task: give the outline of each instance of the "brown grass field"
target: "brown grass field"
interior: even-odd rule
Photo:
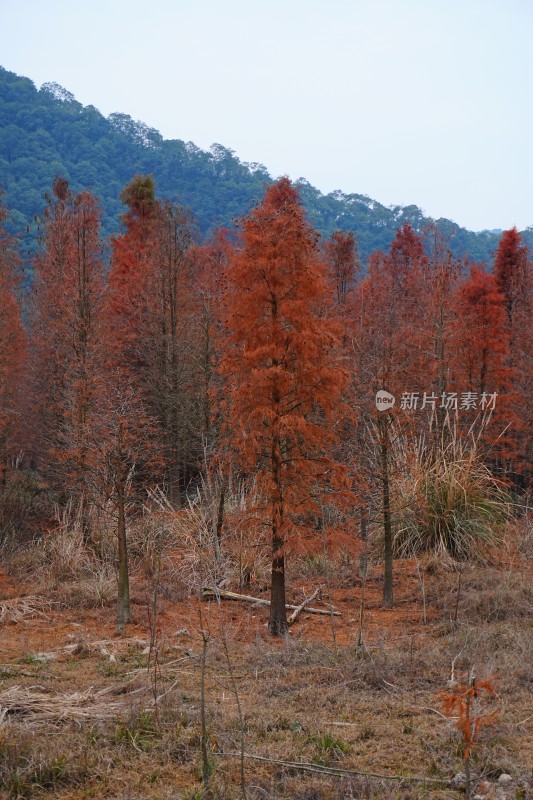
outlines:
[[[329,592],[324,578],[323,559],[296,557],[289,564],[289,601],[297,604],[321,585],[325,588],[312,606],[328,610],[330,602],[341,616],[301,614],[286,640],[274,640],[267,632],[268,608],[241,602],[207,602],[180,578],[180,554],[164,556],[160,573],[141,558],[134,562],[132,581],[132,622],[123,638],[115,636],[113,572],[66,569],[67,554],[39,565],[34,552],[6,558],[0,581],[0,798],[29,798],[147,800],[179,798],[334,800],[353,798],[462,798],[465,789],[452,780],[463,769],[462,742],[452,720],[444,718],[437,693],[446,691],[453,664],[457,675],[473,668],[478,679],[492,677],[497,691],[490,708],[498,713],[495,725],[483,729],[472,754],[473,794],[495,800],[533,798],[533,556],[531,531],[521,530],[485,564],[467,564],[461,570],[434,562],[395,561],[395,609],[381,609],[382,574],[380,565],[371,565],[366,585],[362,644],[357,647],[362,589],[356,556],[339,556],[329,564]],[[268,598],[267,576],[259,575],[245,593]],[[202,782],[202,740],[209,782]],[[238,592],[240,587],[229,579],[224,587]],[[202,738],[202,709],[206,727]]]

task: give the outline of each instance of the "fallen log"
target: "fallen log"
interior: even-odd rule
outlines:
[[[294,624],[300,614],[317,595],[321,592],[322,588],[320,585],[309,598],[306,597],[302,603],[295,609],[288,619],[288,625],[290,626]]]
[[[270,607],[270,601],[250,596],[227,591],[220,591],[216,592],[205,587],[202,591],[202,597],[206,599],[225,599],[250,603]],[[329,616],[332,614],[335,616],[341,616],[340,612],[323,609],[319,609],[307,606],[305,609],[306,613]],[[300,606],[287,604],[286,608],[293,611],[300,609]]]

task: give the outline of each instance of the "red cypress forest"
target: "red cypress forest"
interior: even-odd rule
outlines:
[[[136,681],[147,675],[142,709],[120,705],[114,694],[65,695],[62,717],[40,686],[22,686],[46,723],[94,717],[89,739],[96,778],[54,749],[37,768],[33,746],[17,728],[15,746],[3,745],[2,719],[28,713],[14,684],[0,696],[0,790],[10,797],[42,796],[52,789],[58,797],[119,796],[102,766],[105,747],[121,749],[125,775],[138,757],[143,796],[154,797],[182,769],[185,797],[444,797],[470,793],[472,771],[490,784],[507,772],[516,797],[529,797],[526,691],[531,685],[531,492],[533,477],[533,263],[516,228],[504,232],[490,264],[458,259],[437,227],[400,226],[390,247],[361,261],[355,234],[337,231],[324,241],[308,222],[297,190],[286,177],[274,183],[247,216],[201,241],[190,213],[178,203],[159,199],[152,175],[137,175],[123,188],[121,232],[107,242],[101,234],[99,202],[88,192],[73,193],[65,179],[57,177],[42,209],[40,246],[29,292],[21,284],[23,241],[5,233],[6,208],[0,210],[0,553],[2,558],[0,616],[11,656],[23,642],[53,641],[57,655],[28,653],[5,669],[5,676],[26,674],[19,665],[82,663],[88,675]],[[508,704],[497,745],[489,726],[456,754],[445,722],[431,717],[435,696],[445,685],[452,664],[451,684],[476,698],[474,667],[493,676]],[[74,618],[82,620],[62,650],[46,626],[65,632]],[[393,704],[402,729],[384,729],[385,699]],[[469,781],[447,784],[465,759]],[[414,775],[406,760],[419,724]],[[294,775],[307,772],[308,785],[298,795]],[[400,748],[382,763],[388,737]],[[283,693],[292,682],[300,688],[285,704]],[[276,790],[268,762],[280,771]],[[509,712],[525,720],[515,731]],[[321,728],[316,714],[333,721]],[[150,752],[158,765],[148,770]]]

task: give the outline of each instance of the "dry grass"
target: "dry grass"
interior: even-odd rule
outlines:
[[[226,637],[244,717],[247,789],[249,798],[376,798],[460,798],[462,794],[449,788],[446,783],[461,767],[458,738],[452,727],[436,713],[436,692],[445,687],[452,659],[460,652],[457,668],[462,668],[474,660],[481,674],[503,656],[503,647],[494,650],[498,628],[489,623],[485,630],[485,643],[464,625],[443,635],[438,628],[399,640],[369,641],[365,651],[346,646],[335,651],[321,643],[297,638],[281,643],[259,638],[254,645],[236,641],[230,625],[220,626],[212,615],[206,674],[206,709],[212,777],[212,797],[229,800],[240,796],[238,761],[240,731],[239,714],[231,688],[221,635]],[[54,677],[40,679],[45,688],[24,687],[19,680],[0,694],[0,705],[8,710],[8,737],[0,731],[0,762],[5,748],[11,753],[10,784],[16,785],[13,767],[18,762],[24,797],[40,796],[39,763],[49,778],[45,792],[57,798],[96,797],[200,798],[200,641],[196,634],[187,650],[163,656],[156,718],[151,700],[151,671],[138,666],[139,649],[126,647],[117,652],[112,674],[102,670],[108,662],[98,647],[89,645],[84,653],[54,663]],[[474,774],[509,771],[515,780],[513,788],[522,786],[531,765],[527,742],[527,725],[516,725],[527,717],[528,688],[517,679],[517,665],[524,657],[514,623],[505,645],[508,660],[502,663],[515,685],[512,691],[500,681],[501,724],[497,730],[481,737]],[[58,749],[58,736],[51,736],[51,747],[43,753],[43,740],[61,724],[68,733],[68,744]],[[8,743],[23,740],[24,763],[18,761]],[[128,682],[134,672],[140,695],[128,694]],[[55,780],[50,777],[49,766],[62,765]],[[26,733],[38,727],[40,735],[30,741]],[[67,689],[74,678],[77,690]]]
[[[0,601],[0,625],[4,625],[8,623],[18,624],[26,620],[35,618],[50,619],[48,613],[54,604],[49,600],[43,597],[37,596],[24,596]]]
[[[397,515],[398,523],[394,541],[396,553],[401,557],[411,557],[417,554],[430,552],[439,556],[463,560],[485,556],[489,548],[500,545],[502,528],[511,521],[513,508],[507,490],[491,473],[479,456],[479,444],[481,433],[462,436],[455,427],[446,428],[446,439],[439,445],[422,443],[405,444],[403,458],[404,470],[398,473],[395,488],[399,510]]]
[[[427,624],[423,623],[414,565],[396,564],[398,608],[391,612],[381,610],[381,574],[375,568],[367,583],[367,616],[363,647],[355,647],[360,589],[356,561],[344,554],[329,564],[334,599],[341,611],[337,647],[327,645],[330,621],[302,616],[287,641],[271,640],[266,631],[267,612],[235,604],[202,604],[208,640],[205,707],[211,780],[209,793],[201,785],[201,638],[198,627],[196,590],[204,583],[225,581],[238,589],[246,562],[262,584],[268,550],[243,545],[253,502],[244,492],[231,494],[220,560],[214,552],[212,514],[200,498],[177,513],[159,505],[129,526],[135,585],[165,585],[155,632],[156,648],[147,647],[152,631],[137,607],[129,639],[113,638],[113,611],[75,601],[93,588],[112,562],[107,539],[97,548],[88,546],[67,526],[58,530],[59,541],[42,543],[33,568],[48,593],[22,599],[37,607],[32,625],[5,625],[10,647],[2,669],[0,695],[0,798],[80,800],[91,797],[181,800],[234,800],[242,797],[239,772],[241,724],[235,689],[242,709],[247,800],[379,800],[459,800],[464,795],[447,783],[462,768],[459,735],[438,712],[437,693],[446,688],[452,661],[459,672],[474,667],[478,676],[496,676],[500,724],[480,737],[473,773],[494,780],[504,770],[514,778],[508,800],[529,799],[533,746],[531,704],[533,649],[530,621],[533,614],[532,569],[528,520],[484,563],[455,563],[457,570],[444,569],[437,557],[422,565],[428,611]],[[298,558],[289,563],[291,596],[316,583],[326,567],[323,558]],[[28,657],[28,651],[46,649],[52,654],[45,664]],[[50,597],[71,603],[69,609],[43,605]],[[234,685],[226,656],[226,648],[232,665]],[[174,635],[187,627],[187,636]]]
[[[29,723],[33,725],[47,723],[94,721],[114,719],[124,710],[124,702],[118,702],[110,700],[110,693],[108,689],[96,691],[92,689],[68,694],[57,694],[37,688],[27,688],[19,686],[13,686],[0,693],[0,729],[14,719]]]

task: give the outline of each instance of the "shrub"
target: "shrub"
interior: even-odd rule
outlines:
[[[456,430],[452,430],[449,443],[429,447],[422,445],[415,446],[406,461],[408,468],[400,483],[401,506],[405,509],[400,516],[400,523],[395,536],[395,550],[398,555],[407,557],[425,552],[461,560],[481,555],[491,546],[498,544],[501,539],[501,528],[512,517],[512,505],[504,485],[494,477],[478,455],[477,438],[461,438]]]

